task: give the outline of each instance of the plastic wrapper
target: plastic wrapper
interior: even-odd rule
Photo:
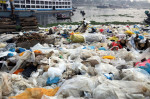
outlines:
[[[14,73],[18,68],[19,70],[19,68],[22,64],[24,61],[33,62],[35,61],[35,57],[34,53],[30,51],[26,51],[23,55],[23,56],[20,57],[15,67],[13,67],[13,68],[9,73],[13,74],[11,73]]]
[[[32,99],[30,98],[35,99],[41,99],[43,95],[52,96],[54,96],[59,89],[59,87],[58,87],[54,89],[50,89],[38,88],[28,88],[25,90],[26,91],[16,96],[9,97],[9,99]]]
[[[76,97],[80,97],[81,96],[81,92],[87,91],[85,92],[91,92],[95,89],[99,82],[98,81],[96,77],[91,78],[83,76],[78,76],[69,80],[66,80],[59,90],[56,94],[56,96],[64,96],[64,98],[66,98],[70,96]]]

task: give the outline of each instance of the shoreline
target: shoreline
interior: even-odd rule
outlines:
[[[143,25],[145,23],[141,22],[121,22],[117,21],[109,22],[102,22],[90,21],[90,24],[93,25],[107,25],[111,24],[118,25],[132,25],[139,24]],[[49,27],[61,25],[79,25],[82,23],[80,22],[66,22],[62,23],[57,23],[47,24],[46,26],[40,25],[37,26],[41,27]]]

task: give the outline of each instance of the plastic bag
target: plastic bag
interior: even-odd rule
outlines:
[[[128,30],[124,32],[130,35],[136,34],[132,32],[133,31]]]
[[[31,47],[32,51],[40,50],[43,54],[47,54],[53,50],[49,47],[45,47],[42,45],[38,43],[39,44],[34,45],[36,46]]]
[[[123,76],[122,80],[134,81],[143,82],[149,82],[150,80],[150,74],[144,70],[139,68],[132,68],[130,69],[126,69],[122,70],[122,78]]]
[[[102,39],[102,35],[100,34],[93,34],[87,33],[85,34],[84,35],[85,41],[88,42],[100,42]]]
[[[12,56],[18,55],[16,54],[18,53],[14,52],[7,51],[5,52],[0,53],[0,58],[3,57],[7,56],[9,53],[12,54],[14,55]]]
[[[52,80],[53,79],[55,78],[53,77],[61,77],[63,72],[66,70],[66,64],[64,62],[60,62],[59,65],[59,67],[51,67],[49,68],[47,73],[49,74],[47,74],[49,78],[50,76]]]
[[[0,43],[0,48],[2,48],[6,47],[6,44],[4,43]]]
[[[114,96],[117,98],[114,99],[128,99],[127,96],[131,96],[130,97],[129,99],[136,99],[134,98],[135,96],[136,98],[137,99],[140,99],[142,95],[146,97],[146,96],[150,96],[149,91],[150,93],[150,85],[148,83],[142,82],[144,83],[133,81],[129,81],[115,80],[109,81],[111,80],[105,80],[102,85],[100,85],[95,89],[94,93],[98,94],[97,95],[94,96],[99,96],[101,97],[103,95],[99,95],[100,92],[101,94],[101,89],[102,89],[103,89],[103,93],[107,95],[103,97],[105,97],[107,98],[108,95],[108,98],[109,99],[109,97]],[[110,94],[109,96],[107,93],[108,91]],[[97,97],[93,98],[95,99]],[[105,99],[106,98],[102,98],[103,99]],[[99,88],[100,88],[101,88],[100,90]],[[101,98],[98,98],[100,99],[101,99]],[[115,94],[112,94],[113,93]],[[117,97],[116,96],[117,94]]]
[[[59,82],[60,78],[59,77],[55,77],[55,78],[51,80],[51,78],[48,78],[46,84],[47,85],[57,84]]]
[[[9,73],[13,74],[18,68],[19,70],[19,68],[22,64],[24,61],[33,62],[35,61],[35,54],[34,53],[30,51],[26,51],[23,55],[23,56],[20,57],[15,67],[13,67],[13,68]]]
[[[72,34],[74,35],[70,35],[72,36],[70,37],[73,43],[83,43],[85,41],[83,36],[80,34]]]
[[[59,87],[58,87],[54,89],[50,89],[38,88],[28,88],[24,91],[26,92],[21,93],[20,95],[9,97],[9,99],[32,99],[30,98],[35,99],[41,99],[43,95],[52,96],[54,96],[59,89]]]
[[[94,99],[119,99],[114,90],[112,89],[111,88],[111,87],[106,86],[102,84],[100,85],[95,89],[94,88],[93,95]]]
[[[11,86],[12,86],[12,81],[11,83],[9,74],[2,72],[0,74],[0,98],[2,99],[2,96],[6,96],[10,94],[12,91],[13,90]]]
[[[104,56],[101,58],[106,59],[115,59],[115,57],[113,56]]]
[[[113,74],[115,79],[117,79],[119,76],[119,70],[115,69],[117,68],[112,65],[104,63],[100,63],[102,64],[97,65],[95,68],[97,72],[99,75],[104,75],[102,74],[109,73],[107,74],[112,73]]]
[[[3,51],[7,51],[12,48],[15,48],[16,46],[16,44],[14,43],[9,43],[3,50]]]
[[[96,78],[91,78],[83,76],[78,76],[76,77],[75,77],[69,80],[66,80],[59,90],[56,94],[56,96],[64,96],[64,98],[66,98],[70,96],[76,97],[80,97],[82,92],[87,91],[85,92],[89,92],[93,93],[92,92],[96,87],[98,84],[99,83],[97,78],[95,77]]]

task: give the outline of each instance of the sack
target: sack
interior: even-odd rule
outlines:
[[[84,41],[85,41],[83,36],[79,34],[74,34],[72,35],[71,36],[71,41],[74,43],[84,43]]]
[[[99,42],[103,39],[102,38],[103,35],[97,33],[95,34],[86,33],[88,34],[84,34],[85,41],[88,42]]]

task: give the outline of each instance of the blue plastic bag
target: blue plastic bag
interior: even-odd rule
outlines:
[[[69,37],[69,35],[65,34],[61,34],[61,36],[63,36],[65,38]]]
[[[21,53],[25,51],[27,51],[23,48],[19,48],[19,53]]]
[[[8,51],[15,52],[15,48],[10,48],[12,49],[8,49],[10,50]]]
[[[88,46],[88,49],[94,50],[95,48],[95,46]]]
[[[105,73],[104,75],[107,79],[112,80],[113,80],[114,76],[114,75],[110,73],[110,74]]]
[[[150,63],[146,63],[146,66],[141,66],[138,68],[143,69],[146,71],[150,74]]]
[[[81,49],[87,49],[85,46]]]
[[[135,34],[140,34],[140,32],[138,31],[134,31]]]
[[[143,36],[139,36],[139,37],[142,41],[144,38]]]
[[[8,55],[6,56],[12,57],[15,55],[12,53],[8,53]]]
[[[107,50],[103,47],[102,47],[100,48],[98,49],[100,50],[104,50],[105,51]]]
[[[47,80],[46,85],[58,84],[57,83],[59,82],[60,78],[59,77],[55,77],[55,78],[51,80],[50,76]]]
[[[89,46],[87,47],[85,46],[81,49],[87,49],[94,50],[95,48],[95,46]]]

